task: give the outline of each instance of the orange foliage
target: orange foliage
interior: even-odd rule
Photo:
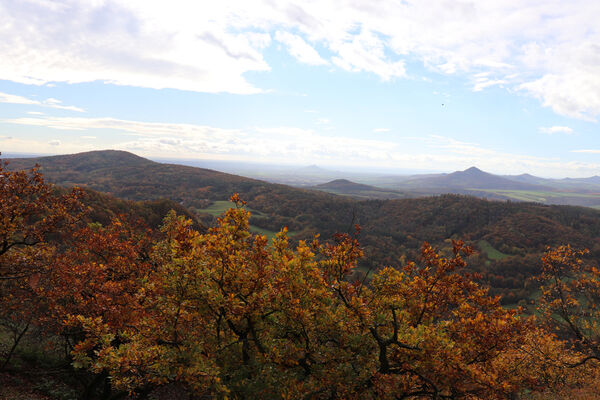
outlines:
[[[600,296],[600,271],[580,258],[585,254],[564,246],[548,252],[543,261],[541,312],[545,325],[517,310],[506,309],[465,271],[465,258],[473,251],[462,242],[453,240],[451,255],[443,256],[426,242],[421,249],[420,259],[401,268],[386,267],[364,280],[354,280],[357,263],[363,254],[356,235],[338,234],[330,241],[301,241],[295,249],[290,246],[285,228],[272,240],[249,233],[249,213],[238,195],[231,196],[235,207],[225,212],[216,226],[204,234],[194,230],[192,222],[169,212],[158,236],[114,218],[107,227],[92,223],[70,231],[81,210],[77,191],[58,197],[35,170],[31,174],[3,172],[0,167],[0,301],[3,317],[22,325],[15,331],[20,339],[34,317],[43,330],[64,335],[72,346],[73,366],[87,369],[105,380],[105,396],[112,388],[145,395],[150,389],[175,383],[198,396],[225,398],[305,399],[499,399],[528,397],[584,396],[595,391],[599,376],[595,363],[599,356],[600,330],[596,304]],[[57,231],[70,233],[61,243],[48,240]]]
[[[249,234],[248,214],[239,198],[232,197],[237,207],[226,212],[215,227],[206,234],[200,234],[189,227],[191,223],[170,213],[163,227],[165,239],[156,243],[149,257],[154,268],[141,280],[136,305],[144,309],[121,328],[95,315],[80,315],[89,337],[78,347],[77,364],[90,366],[95,371],[108,371],[115,385],[129,390],[177,382],[198,393],[245,398],[505,398],[542,387],[547,372],[531,350],[533,326],[515,311],[501,308],[498,298],[492,298],[465,273],[463,256],[472,251],[461,242],[454,242],[453,257],[443,258],[425,243],[420,264],[411,263],[402,270],[387,268],[376,274],[369,285],[348,279],[362,253],[356,239],[348,235],[337,235],[332,243],[301,242],[295,250],[290,249],[284,229],[269,246],[265,237]],[[560,346],[553,338],[536,331],[536,335],[551,345]]]

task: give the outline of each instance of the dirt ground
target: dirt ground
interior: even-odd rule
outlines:
[[[37,393],[35,391],[31,390],[32,384],[22,378],[11,375],[7,373],[0,373],[0,400],[52,400],[48,397]]]

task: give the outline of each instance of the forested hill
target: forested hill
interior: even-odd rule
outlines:
[[[260,232],[274,232],[286,225],[296,239],[310,238],[315,232],[326,238],[336,232],[351,230],[355,222],[362,227],[360,240],[366,250],[365,267],[369,265],[397,264],[403,255],[413,256],[423,241],[428,241],[441,247],[448,246],[447,238],[457,238],[466,240],[482,251],[471,262],[500,293],[509,293],[507,289],[523,290],[524,281],[539,264],[539,255],[547,246],[568,243],[580,247],[587,247],[600,255],[600,212],[589,208],[490,201],[459,195],[446,195],[413,199],[359,201],[355,199],[316,191],[293,188],[206,169],[154,162],[123,151],[97,151],[72,155],[10,160],[9,169],[27,169],[38,163],[49,181],[62,185],[81,185],[125,199],[144,200],[170,199],[199,213],[207,224],[225,205],[224,201],[233,193],[238,192],[254,213],[250,223]]]
[[[215,200],[227,198],[234,191],[246,192],[268,184],[260,181],[210,170],[173,164],[161,164],[123,151],[105,150],[49,157],[10,159],[8,169],[29,169],[36,164],[40,164],[40,170],[51,182],[61,185],[81,185],[122,198],[134,200],[148,200],[168,198],[189,207],[197,207],[205,203],[204,199]]]

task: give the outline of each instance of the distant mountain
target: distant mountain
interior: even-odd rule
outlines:
[[[64,185],[82,185],[123,199],[136,200],[170,199],[137,207],[136,215],[153,213],[151,224],[156,225],[166,209],[186,206],[206,224],[214,223],[214,214],[228,207],[227,198],[237,191],[247,202],[252,214],[250,222],[259,232],[272,233],[286,225],[293,234],[293,240],[311,240],[316,232],[326,239],[335,233],[350,231],[355,223],[362,227],[360,241],[366,255],[360,266],[361,271],[384,265],[397,265],[402,256],[417,257],[420,245],[425,241],[450,251],[448,239],[463,239],[475,246],[484,246],[487,255],[495,249],[507,256],[501,260],[477,256],[470,262],[472,269],[482,273],[483,279],[492,284],[492,293],[509,295],[506,301],[512,302],[527,295],[526,280],[538,267],[540,254],[549,245],[570,244],[592,249],[595,257],[600,255],[600,212],[583,207],[546,206],[542,204],[489,201],[467,196],[446,195],[388,200],[364,200],[312,190],[299,189],[201,168],[154,162],[125,152],[113,151],[100,151],[61,156],[10,160],[10,169],[25,169],[38,163],[49,181]],[[463,182],[465,188],[476,182],[483,186],[493,182],[503,184],[505,180],[475,169],[429,178],[436,182]],[[379,196],[383,193],[405,194],[345,180],[326,183],[325,187],[359,191],[360,196]],[[104,200],[99,199],[97,210],[102,212]],[[122,203],[116,203],[107,209],[119,209]]]
[[[513,181],[532,184],[546,185],[550,186],[551,180],[538,177],[530,174],[524,173],[525,174],[515,175],[507,175],[502,177]]]
[[[414,188],[446,190],[451,189],[490,189],[513,190],[540,190],[547,189],[542,186],[523,182],[518,182],[485,172],[475,167],[471,167],[463,171],[458,171],[448,174],[442,174],[434,176],[428,176],[422,177],[416,176],[405,182],[404,185]],[[403,187],[401,182],[400,187]]]
[[[329,174],[333,172],[338,173],[340,173],[336,171],[332,171],[325,169],[313,164],[308,166],[302,167],[297,169],[298,172],[317,174],[322,174],[327,173]]]
[[[589,185],[600,186],[600,176],[591,176],[593,177],[583,178],[566,178],[561,180],[561,181],[571,183],[575,183]]]
[[[506,178],[515,181],[542,185],[551,188],[552,190],[567,191],[600,192],[600,176],[594,176],[586,178],[574,178],[554,179],[542,178],[527,174],[520,175],[504,176]]]
[[[9,159],[11,163],[10,168],[30,168],[39,163],[43,170],[46,166],[50,168],[50,173],[57,173],[62,170],[68,170],[84,174],[91,172],[98,172],[99,170],[110,169],[121,167],[138,166],[146,166],[156,164],[149,160],[129,152],[114,150],[105,150],[101,151],[93,151],[66,155],[20,158]]]
[[[317,185],[310,188],[331,193],[354,197],[360,199],[395,199],[411,197],[416,197],[413,195],[408,195],[402,192],[358,183],[345,179],[337,179],[329,182]]]
[[[332,190],[345,191],[351,191],[374,190],[380,190],[382,189],[373,186],[362,184],[356,183],[346,179],[337,179],[332,181],[315,186],[316,189]]]

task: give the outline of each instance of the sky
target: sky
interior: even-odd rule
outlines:
[[[226,0],[218,1],[172,0],[165,2],[142,0],[0,0],[0,151],[4,153],[61,154],[104,149],[123,149],[149,158],[231,160],[290,165],[310,165],[397,170],[455,171],[474,166],[493,173],[509,174],[529,173],[545,177],[584,177],[600,174],[600,2],[587,0],[415,1],[335,0]]]

